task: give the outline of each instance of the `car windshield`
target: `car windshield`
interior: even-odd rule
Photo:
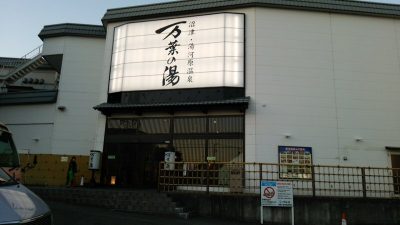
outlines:
[[[5,169],[1,168],[0,169],[0,186],[5,185],[16,184],[17,182],[7,173]]]
[[[11,133],[4,131],[0,131],[0,167],[18,167],[19,165],[19,161],[18,154],[12,139]]]

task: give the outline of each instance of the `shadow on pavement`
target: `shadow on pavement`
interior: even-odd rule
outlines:
[[[153,215],[148,215],[126,212],[117,211],[109,209],[87,206],[75,205],[50,201],[47,202],[52,211],[54,224],[55,225],[132,225],[212,225],[232,225],[259,224],[257,223],[240,222],[236,221],[216,219],[217,218],[194,217],[187,220],[182,219],[171,216]]]

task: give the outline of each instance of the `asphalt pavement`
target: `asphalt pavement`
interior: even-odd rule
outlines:
[[[54,225],[215,225],[254,225],[260,223],[252,223],[230,220],[226,220],[215,218],[208,218],[197,216],[195,216],[186,220],[172,216],[149,215],[117,211],[110,209],[87,206],[75,205],[51,201],[47,202],[53,213],[53,217]]]

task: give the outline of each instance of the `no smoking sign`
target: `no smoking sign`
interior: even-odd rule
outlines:
[[[283,181],[261,181],[260,185],[261,203],[262,206],[281,207],[291,207],[293,203],[293,195],[292,184],[291,182]]]
[[[275,195],[275,189],[271,187],[266,187],[264,190],[264,196],[269,199],[273,198]]]
[[[291,211],[292,225],[294,225],[294,216],[293,193],[293,189],[292,182],[286,181],[264,181],[266,180],[260,182],[260,188],[261,204],[260,211],[261,209],[260,215],[261,225],[265,221],[263,216],[264,212],[263,207],[291,207]]]

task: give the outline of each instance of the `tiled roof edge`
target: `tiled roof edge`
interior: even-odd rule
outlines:
[[[47,25],[43,27],[43,28],[38,35],[42,40],[52,37],[73,36],[86,37],[105,38],[106,34],[106,32],[103,26],[101,25],[78,24],[72,23],[63,23],[61,24]]]
[[[217,100],[196,101],[176,102],[151,103],[147,104],[137,104],[115,103],[102,103],[93,107],[93,109],[100,110],[110,108],[136,108],[157,107],[179,106],[186,106],[207,105],[218,105],[239,104],[248,104],[250,100],[250,97],[245,97],[231,99]]]
[[[381,3],[346,0],[187,0],[147,5],[110,9],[106,12],[102,19],[104,25],[111,22],[115,22],[148,18],[153,18],[174,15],[179,15],[187,13],[193,13],[210,12],[220,10],[226,10],[245,7],[260,7],[283,8],[295,9],[313,11],[317,11],[341,13],[349,14],[377,16],[394,18],[400,18],[400,5]]]
[[[24,59],[12,57],[0,57],[0,66],[10,67],[14,67],[16,62],[19,64],[19,63],[28,61],[30,59]]]

